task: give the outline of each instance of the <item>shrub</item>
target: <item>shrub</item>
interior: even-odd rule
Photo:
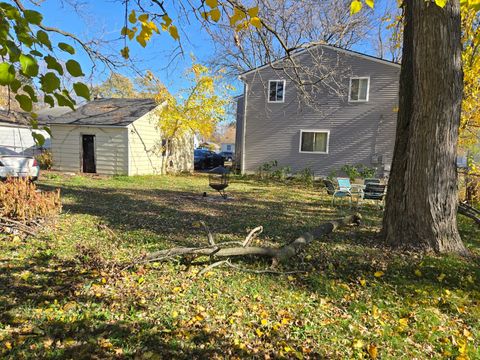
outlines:
[[[362,164],[353,165],[345,164],[346,165],[342,166],[341,171],[345,173],[350,179],[352,181],[353,181],[357,178],[362,178],[362,179],[375,177],[377,170],[376,168],[371,168],[366,166]]]
[[[53,159],[52,154],[50,151],[46,150],[47,151],[43,151],[40,155],[35,156],[40,165],[40,168],[44,170],[49,170],[52,168],[53,164]]]
[[[344,164],[346,165],[342,166],[341,171],[345,173],[349,178],[352,182],[353,181],[357,178],[360,177],[360,174],[356,166],[352,165]]]
[[[306,168],[301,171],[297,173],[298,178],[302,184],[303,184],[308,187],[312,187],[313,186],[314,178],[314,173],[311,168]]]
[[[12,178],[0,184],[0,215],[9,219],[27,222],[53,216],[59,213],[61,209],[60,191],[44,192],[37,191],[35,184],[26,179],[16,179]]]
[[[284,181],[288,175],[291,171],[290,166],[278,167],[278,163],[275,159],[273,161],[265,163],[259,167],[256,174],[259,179],[264,180],[277,180]]]

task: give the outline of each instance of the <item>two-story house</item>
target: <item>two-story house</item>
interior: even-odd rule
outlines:
[[[400,68],[399,64],[363,54],[326,45],[318,45],[293,54],[295,62],[303,65],[307,69],[314,69],[317,61],[327,65],[322,67],[323,71],[331,64],[330,79],[310,87],[312,93],[308,104],[304,100],[294,77],[282,65],[283,60],[248,71],[240,76],[244,84],[244,94],[237,98],[236,160],[242,173],[253,173],[263,164],[276,160],[280,166],[290,166],[293,173],[309,168],[317,175],[327,175],[347,164],[353,165],[358,164],[377,168],[378,175],[388,175],[392,159],[395,137],[398,102]],[[336,85],[336,89],[332,90],[332,84]]]

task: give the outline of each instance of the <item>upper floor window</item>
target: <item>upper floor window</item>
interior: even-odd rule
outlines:
[[[285,80],[269,80],[269,98],[268,102],[284,102],[285,96]]]
[[[350,77],[349,100],[351,102],[365,102],[369,100],[369,87],[370,77]]]
[[[302,153],[313,153],[328,154],[329,141],[329,137],[330,133],[328,130],[300,130],[300,147],[299,151]]]

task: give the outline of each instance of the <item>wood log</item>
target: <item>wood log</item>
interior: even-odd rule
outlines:
[[[271,258],[274,266],[278,263],[284,263],[308,246],[311,242],[331,233],[339,227],[351,224],[359,225],[361,220],[361,214],[357,214],[339,219],[329,221],[322,224],[310,232],[305,233],[299,237],[279,248],[269,247],[242,246],[232,247],[220,247],[219,245],[203,247],[178,247],[154,252],[149,254],[142,259],[141,263],[150,262],[161,262],[175,257],[198,256],[208,256],[218,258],[226,258],[250,256],[257,256]],[[250,240],[252,232],[246,238]]]
[[[467,217],[473,220],[480,226],[480,211],[465,203],[459,203],[458,208],[458,213]]]

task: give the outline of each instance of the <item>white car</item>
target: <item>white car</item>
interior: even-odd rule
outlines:
[[[28,178],[33,181],[37,180],[39,176],[40,168],[39,164],[35,158],[31,156],[15,155],[0,155],[0,180],[5,181],[9,177],[17,177]]]

